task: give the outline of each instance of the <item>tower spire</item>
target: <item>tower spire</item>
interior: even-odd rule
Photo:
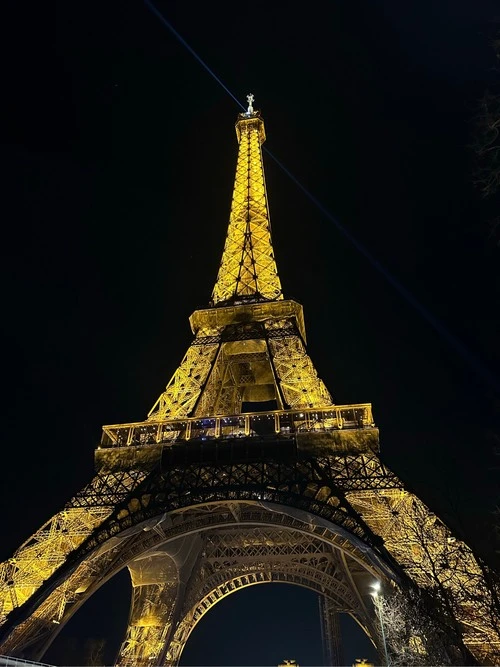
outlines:
[[[221,262],[216,283],[212,295],[213,305],[283,299],[282,291],[272,247],[270,224],[262,154],[262,145],[265,140],[264,122],[259,111],[255,111],[253,107],[254,96],[250,93],[247,97],[248,111],[240,114],[236,123],[236,132],[239,144],[238,156],[229,224]]]

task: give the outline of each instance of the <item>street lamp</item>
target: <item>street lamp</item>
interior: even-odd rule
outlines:
[[[376,581],[371,587],[373,592],[371,593],[376,611],[380,622],[381,631],[383,643],[385,658],[385,665],[389,667],[389,660],[383,618],[382,612],[381,601],[382,596],[380,593],[381,589],[381,585],[380,581]]]

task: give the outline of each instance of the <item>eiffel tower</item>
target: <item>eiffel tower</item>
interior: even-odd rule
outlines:
[[[341,664],[338,616],[343,613],[355,618],[384,658],[383,620],[374,604],[371,586],[378,581],[385,591],[426,591],[442,616],[449,614],[451,662],[494,664],[500,651],[484,569],[467,545],[460,541],[379,459],[379,437],[370,404],[336,405],[307,353],[303,308],[298,302],[284,298],[273,251],[262,152],[265,124],[250,95],[248,110],[237,117],[236,132],[239,145],[230,219],[221,263],[209,308],[195,311],[190,318],[193,342],[145,421],[103,427],[102,440],[95,453],[96,477],[0,566],[0,652],[39,661],[66,622],[100,586],[125,567],[129,569],[133,589],[128,626],[115,663],[122,666],[177,665],[194,625],[221,599],[250,585],[273,582],[301,585],[319,594],[326,664]],[[425,636],[412,636],[425,657]]]

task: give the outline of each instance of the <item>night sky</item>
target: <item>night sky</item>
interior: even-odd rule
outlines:
[[[488,229],[500,202],[482,200],[474,186],[473,121],[483,92],[498,89],[498,64],[491,44],[500,14],[496,0],[418,0],[358,0],[306,3],[293,10],[290,3],[174,3],[158,0],[156,6],[241,101],[252,91],[266,121],[267,147],[373,256],[478,362],[472,362],[453,348],[267,156],[265,162],[275,253],[285,295],[304,304],[309,353],[337,403],[371,402],[381,434],[381,458],[470,544],[490,558],[492,511],[499,494],[495,434],[499,432],[500,398],[481,368],[500,376],[499,318],[500,254]],[[234,127],[238,106],[140,1],[4,3],[3,142],[2,168],[4,372],[2,484],[3,530],[0,552],[2,561],[90,479],[101,425],[143,420],[177,366],[192,338],[187,319],[193,310],[207,306],[215,280],[227,226],[237,150]],[[291,656],[305,666],[321,662],[316,596],[291,586],[259,586],[228,598],[203,619],[187,646],[182,664],[270,664]],[[76,616],[53,647],[52,660],[65,663],[64,648],[87,637],[108,637],[107,660],[112,660],[127,618],[129,588],[123,572]],[[360,656],[362,647],[349,629],[346,663]]]

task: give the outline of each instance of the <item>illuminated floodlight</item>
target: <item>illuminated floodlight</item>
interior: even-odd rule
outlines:
[[[387,647],[384,624],[382,604],[382,596],[379,594],[381,590],[381,582],[377,579],[371,586],[372,591],[373,603],[380,623],[380,627],[382,638],[384,650],[385,658],[385,662],[384,664],[388,667],[390,665]]]

